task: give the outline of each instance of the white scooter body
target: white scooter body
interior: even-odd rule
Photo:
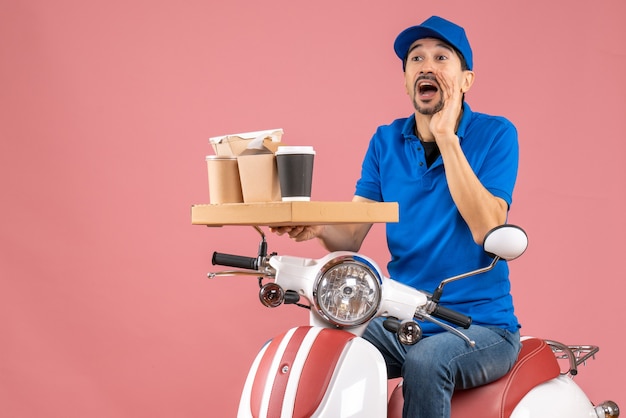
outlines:
[[[542,418],[546,417],[591,418],[597,418],[598,416],[593,405],[586,395],[576,383],[568,376],[562,375],[558,377],[541,384],[532,389],[522,400],[513,411],[511,418]]]

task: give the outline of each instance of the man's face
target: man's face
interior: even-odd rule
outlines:
[[[405,70],[405,78],[406,88],[416,110],[420,113],[426,115],[432,115],[442,109],[444,104],[444,94],[441,79],[449,80],[448,85],[457,84],[463,89],[470,89],[466,86],[465,74],[469,71],[463,71],[460,58],[451,46],[441,40],[432,38],[424,38],[413,43],[409,49]]]

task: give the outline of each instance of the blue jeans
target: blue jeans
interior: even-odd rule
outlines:
[[[363,337],[377,347],[385,359],[389,378],[402,377],[404,381],[403,385],[404,403],[403,418],[450,418],[451,397],[455,389],[468,389],[494,381],[505,375],[512,367],[518,356],[521,346],[519,332],[514,333],[497,327],[486,327],[473,325],[462,332],[477,344],[471,348],[466,341],[448,331],[424,338],[412,346],[404,346],[399,342],[394,334],[384,329],[382,325],[384,318],[376,318],[367,328]]]

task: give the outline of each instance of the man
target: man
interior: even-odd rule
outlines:
[[[421,24],[404,30],[395,41],[394,50],[403,63],[406,90],[415,110],[413,115],[380,127],[371,139],[353,201],[398,201],[400,210],[400,223],[387,225],[387,239],[391,257],[388,268],[391,278],[419,289],[433,291],[442,279],[485,266],[490,263],[481,246],[485,234],[491,229],[506,222],[518,168],[518,145],[516,128],[507,119],[473,112],[464,100],[474,81],[472,50],[463,28],[434,15]],[[448,284],[441,300],[442,304],[472,317],[473,324],[465,333],[477,344],[473,348],[460,338],[429,323],[421,323],[425,337],[414,346],[406,347],[398,343],[394,335],[384,330],[380,319],[372,322],[363,335],[383,353],[390,377],[403,376],[404,417],[417,418],[449,417],[451,397],[455,389],[476,387],[498,379],[509,371],[516,359],[520,348],[519,325],[514,313],[506,262],[500,262],[490,272]],[[328,251],[343,250],[358,251],[371,225],[359,224],[273,228],[275,233],[288,235],[296,241],[318,238]]]

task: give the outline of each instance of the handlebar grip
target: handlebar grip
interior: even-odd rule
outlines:
[[[257,258],[236,255],[214,252],[212,258],[212,264],[252,270],[258,270],[258,263]]]
[[[472,318],[451,309],[438,305],[431,314],[431,315],[437,318],[461,327],[465,329],[469,328],[472,322]]]

